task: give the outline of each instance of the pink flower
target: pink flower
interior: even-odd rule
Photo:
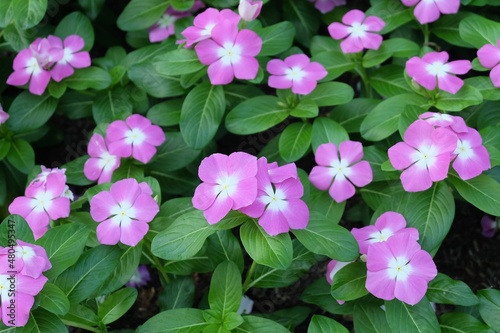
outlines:
[[[321,190],[325,190],[329,189],[330,196],[337,202],[342,202],[354,196],[355,190],[353,184],[359,187],[365,186],[371,182],[373,178],[373,174],[370,166],[367,161],[361,161],[363,154],[363,149],[361,143],[352,141],[345,141],[340,144],[338,152],[334,143],[326,143],[319,146],[316,151],[315,158],[317,165],[312,170],[308,178],[314,186]]]
[[[309,0],[310,2],[314,2],[315,8],[317,9],[323,14],[327,13],[333,10],[336,6],[345,5],[347,1],[343,0]]]
[[[152,124],[150,120],[139,114],[133,114],[124,121],[120,120],[114,121],[107,127],[106,138],[110,154],[125,158],[131,156],[135,159],[145,164],[149,162],[156,153],[156,147],[161,145],[166,139],[161,127]]]
[[[9,210],[10,214],[17,214],[25,218],[27,222],[34,234],[35,239],[40,238],[47,231],[50,220],[56,220],[60,218],[68,217],[70,212],[70,200],[63,196],[65,191],[65,177],[58,173],[53,173],[48,175],[44,186],[28,186],[25,191],[25,196],[16,197],[10,205]]]
[[[198,175],[203,182],[196,189],[192,201],[193,205],[196,209],[203,210],[205,217],[210,224],[215,224],[225,217],[230,210],[237,210],[250,205],[255,201],[257,194],[257,160],[254,156],[241,152],[235,152],[228,156],[223,154],[216,153],[204,158],[199,166]]]
[[[391,236],[398,234],[408,234],[412,239],[417,240],[419,239],[419,234],[417,228],[406,228],[407,223],[403,216],[400,213],[388,211],[379,216],[374,225],[370,225],[359,229],[354,227],[351,232],[357,241],[360,249],[360,254],[367,254],[369,246],[374,243],[387,241]]]
[[[433,182],[441,181],[447,177],[448,170],[452,155],[457,145],[457,138],[455,134],[449,130],[444,128],[435,128],[425,121],[418,119],[408,127],[404,135],[404,142],[400,142],[393,146],[388,151],[389,158],[393,167],[398,170],[404,170],[400,177],[405,190],[411,192],[424,191],[431,187]]]
[[[99,223],[96,232],[99,243],[107,245],[114,245],[119,242],[131,246],[137,245],[143,238],[149,229],[149,224],[159,211],[158,203],[152,198],[152,190],[146,182],[138,183],[134,178],[126,178],[115,183],[111,186],[110,191],[103,191],[95,195],[90,202],[90,213],[93,219]]]
[[[442,14],[454,14],[458,12],[460,4],[460,0],[402,0],[402,3],[406,6],[412,6],[416,5],[414,12],[414,14],[418,21],[422,24],[424,24],[436,21],[440,16]]]
[[[497,42],[497,45],[487,44],[481,47],[477,52],[478,59],[481,65],[487,68],[492,68],[489,75],[492,82],[495,87],[500,87],[500,38]]]
[[[146,265],[139,265],[136,271],[130,279],[125,285],[129,287],[139,288],[146,285],[151,279],[149,271]]]
[[[489,169],[491,166],[489,154],[485,147],[482,144],[482,138],[478,131],[472,128],[468,128],[468,132],[457,134],[458,138],[456,149],[454,150],[453,155],[456,156],[452,166],[457,172],[461,179],[467,180],[475,177],[479,175],[484,171]]]
[[[233,25],[238,25],[241,17],[229,9],[224,9],[219,12],[216,8],[208,8],[203,12],[197,15],[194,20],[193,25],[185,29],[181,33],[186,39],[179,42],[186,42],[186,47],[189,47],[198,42],[207,39],[211,38],[211,33],[213,28],[219,23],[225,20],[231,21]]]
[[[437,112],[425,112],[418,117],[424,120],[431,125],[436,127],[440,127],[449,129],[455,133],[466,133],[469,129],[464,120],[464,119],[458,116],[452,116],[448,114],[444,114]]]
[[[268,164],[266,158],[262,157],[257,162],[258,169],[257,176],[257,186],[258,190],[256,200],[250,205],[239,210],[253,218],[259,218],[259,224],[269,235],[273,236],[287,232],[291,229],[302,229],[306,228],[309,220],[309,210],[307,205],[301,199],[304,193],[304,188],[298,176],[296,167],[294,163],[288,164],[280,167],[275,163]]]
[[[17,246],[0,248],[0,272],[10,272],[14,271],[21,274],[35,279],[41,276],[43,272],[49,270],[52,266],[49,260],[46,252],[43,247],[27,243],[17,239]],[[12,250],[14,250],[14,254],[13,262],[9,261]]]
[[[485,237],[490,238],[494,237],[496,233],[500,226],[498,221],[497,218],[493,218],[487,215],[484,215],[481,220],[482,231],[482,235]]]
[[[9,114],[3,110],[2,106],[0,104],[0,125],[6,122],[9,117]]]
[[[248,22],[252,21],[256,19],[260,13],[263,4],[262,0],[240,0],[239,7],[238,5],[238,10],[240,17],[244,20]]]
[[[386,300],[391,300],[395,298],[410,305],[415,305],[423,298],[427,290],[428,282],[435,278],[437,271],[436,267],[429,253],[421,249],[420,244],[408,234],[399,234],[391,237],[386,241],[372,244],[369,248],[366,260],[367,264],[367,274],[366,287],[370,293],[379,298]]]
[[[212,39],[206,39],[201,41],[194,47],[201,63],[205,65],[209,65],[208,72],[210,82],[215,85],[221,85],[230,83],[236,77],[237,79],[248,80],[254,79],[257,75],[259,67],[259,63],[255,58],[261,50],[262,44],[262,39],[253,31],[246,29],[239,31],[237,25],[233,22],[229,20],[224,20],[215,26],[211,32]]]
[[[50,36],[47,38],[53,47],[61,49],[63,51],[63,55],[61,59],[57,61],[50,71],[51,76],[56,82],[60,82],[61,80],[74,74],[74,68],[83,68],[91,66],[91,61],[89,53],[85,51],[81,51],[84,47],[84,42],[83,38],[77,35],[70,35],[64,39],[64,43],[59,37],[54,36]]]
[[[274,59],[268,62],[266,69],[271,75],[268,82],[269,86],[278,89],[286,89],[291,88],[293,93],[297,94],[306,95],[312,92],[317,87],[317,81],[323,79],[327,74],[327,72],[321,64],[317,62],[310,62],[310,58],[303,54],[298,54],[287,57],[284,61],[279,59]]]
[[[384,28],[385,23],[381,18],[374,16],[365,17],[365,15],[361,10],[353,9],[345,14],[342,19],[343,24],[336,22],[331,23],[328,27],[328,30],[332,38],[338,40],[344,39],[340,44],[343,53],[355,53],[363,51],[363,49],[372,49],[377,50],[380,46],[383,40],[382,36],[373,32],[379,32]]]
[[[88,179],[93,181],[97,180],[98,184],[110,182],[114,171],[120,166],[120,158],[117,156],[110,153],[105,141],[103,137],[99,134],[95,133],[91,138],[88,145],[87,150],[90,157],[85,163],[84,168],[84,174]]]
[[[29,186],[37,187],[40,186],[45,186],[47,182],[47,177],[52,174],[56,174],[61,176],[59,177],[58,178],[60,182],[66,183],[66,175],[65,173],[66,169],[64,168],[60,169],[58,168],[46,168],[46,167],[42,165],[41,168],[42,172],[37,175],[30,183]]]
[[[442,52],[432,52],[425,54],[422,58],[416,57],[418,56],[413,57],[406,62],[406,70],[412,79],[425,88],[429,90],[434,90],[437,86],[442,90],[446,91],[452,94],[457,93],[463,85],[463,80],[451,74],[466,74],[472,67],[471,62],[467,60],[460,60],[447,62],[449,57],[448,53],[444,51]]]

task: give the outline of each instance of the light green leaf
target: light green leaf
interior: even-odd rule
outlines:
[[[394,30],[404,24],[410,21],[414,18],[413,12],[413,8],[408,8],[398,1],[397,2],[390,0],[379,0],[375,1],[371,1],[373,5],[366,11],[366,15],[375,15],[381,18],[385,23],[384,29],[379,32],[381,34],[385,34]]]
[[[492,178],[486,175],[482,175],[468,180],[462,180],[455,172],[451,172],[448,178],[462,197],[467,201],[486,213],[495,216],[500,216],[500,184]]]
[[[148,320],[142,325],[137,328],[137,333],[198,333],[203,331],[203,329],[207,324],[205,321],[203,314],[203,310],[191,308],[187,309],[175,309],[161,312]]]
[[[133,107],[128,92],[121,87],[118,86],[110,90],[103,91],[97,94],[92,108],[92,112],[94,120],[97,124],[102,123],[110,123],[116,120],[124,120],[132,114]]]
[[[27,223],[25,219],[19,215],[14,214],[8,216],[4,219],[0,225],[0,246],[5,247],[9,245],[15,245],[15,240],[21,240],[27,243],[34,243],[34,237],[30,227]]]
[[[342,51],[338,50],[339,51],[328,51],[319,53],[315,55],[311,58],[311,62],[312,61],[318,62],[323,65],[328,72],[328,75],[321,81],[330,81],[338,77],[346,72],[355,68],[356,64],[353,60],[347,57]]]
[[[43,18],[47,9],[47,0],[27,0],[19,1],[13,0],[11,4],[12,15],[15,22],[23,29],[27,29],[33,27],[39,23]]]
[[[150,95],[154,97],[161,98],[183,95],[187,90],[181,86],[179,78],[173,77],[165,77],[156,72],[153,64],[144,60],[144,62],[133,65],[132,64],[128,71],[128,75],[131,81],[139,88],[145,91]],[[136,55],[133,59],[143,57],[141,58],[147,57],[141,53]]]
[[[442,90],[439,97],[435,103],[435,107],[443,111],[461,111],[467,107],[479,104],[483,101],[483,97],[480,91],[476,88],[468,84],[464,84],[464,86],[455,94],[451,94]]]
[[[442,315],[439,319],[441,330],[442,333],[493,333],[495,332],[491,329],[481,321],[473,316],[469,314],[457,312],[450,312]]]
[[[484,44],[490,44],[497,45],[498,37],[500,34],[500,23],[496,22],[480,16],[476,15],[466,18],[460,22],[459,27],[459,32],[462,39],[477,49],[481,48]]]
[[[338,300],[348,301],[358,299],[369,293],[365,286],[367,273],[366,264],[361,262],[353,262],[340,269],[334,276],[331,292],[333,297]]]
[[[242,295],[241,274],[236,264],[230,261],[225,261],[218,265],[212,276],[208,298],[211,309],[220,312],[222,321],[228,313],[237,311],[240,304]]]
[[[197,55],[195,51],[191,49],[182,48],[182,49],[173,50],[157,56],[153,59],[153,63],[157,72],[161,75],[169,76],[186,74],[196,72],[200,70],[205,67],[199,60]]]
[[[370,77],[370,83],[375,91],[386,98],[401,94],[412,93],[411,89],[406,82],[404,75],[404,69],[402,66],[394,65],[385,65],[373,71]]]
[[[86,68],[81,69],[77,69],[73,75],[64,79],[63,82],[66,83],[69,88],[76,90],[86,90],[90,88],[97,90],[103,90],[107,88],[111,85],[111,77],[109,73],[105,70],[98,67],[91,66]]]
[[[306,98],[311,100],[315,102],[317,106],[321,107],[328,106],[332,106],[345,104],[351,101],[354,95],[354,92],[351,86],[344,83],[338,82],[328,82],[324,83],[320,83]]]
[[[272,320],[255,316],[243,316],[244,322],[233,330],[232,332],[237,333],[250,333],[263,332],[284,333],[290,333],[290,331],[283,326],[279,324]]]
[[[380,104],[380,100],[376,99],[360,98],[356,98],[346,104],[337,107],[331,112],[330,117],[337,122],[349,133],[359,133],[361,124],[364,119],[379,102]]]
[[[500,291],[493,289],[484,289],[478,291],[479,303],[479,311],[483,320],[494,330],[497,332],[500,331],[500,318],[498,314],[500,310]]]
[[[459,24],[468,17],[472,16],[476,17],[477,15],[473,13],[464,11],[461,11],[453,15],[444,15],[440,17],[440,19],[435,22],[433,22],[431,32],[440,38],[449,43],[453,45],[463,47],[470,48],[473,46],[461,38],[459,31]]]
[[[173,126],[178,125],[180,121],[180,117],[183,101],[182,99],[173,99],[156,104],[148,110],[147,114],[147,118],[151,120],[151,122],[160,126]]]
[[[262,48],[258,56],[271,56],[279,54],[287,50],[291,47],[295,34],[295,28],[289,21],[284,21],[279,23],[269,26],[262,28],[258,28],[254,30],[259,36],[262,40]]]
[[[106,297],[103,303],[99,305],[98,312],[98,316],[100,321],[105,325],[109,324],[115,321],[125,314],[133,305],[137,297],[137,289],[128,287],[120,290]]]
[[[307,333],[328,333],[332,332],[339,333],[346,333],[350,332],[346,328],[336,321],[330,318],[324,316],[318,315],[313,315],[309,324]]]
[[[67,297],[61,289],[55,285],[51,283],[46,283],[43,288],[40,292],[37,297],[39,302],[39,306],[57,315],[64,315],[69,312],[70,307],[70,303]]]
[[[328,118],[319,117],[314,120],[312,128],[312,147],[315,152],[318,146],[324,143],[333,143],[338,146],[342,141],[349,140],[349,136],[344,128],[336,122]]]
[[[120,29],[126,31],[131,31],[145,29],[150,27],[159,20],[167,8],[169,1],[165,0],[131,0],[117,19],[117,24]]]
[[[299,123],[294,123],[287,126],[281,135],[279,141],[279,148],[280,154],[286,162],[294,162],[296,161],[306,154],[310,146],[312,138],[312,134],[313,126],[306,122],[297,122]]]
[[[472,86],[478,90],[479,90],[482,95],[484,100],[489,100],[493,101],[500,100],[500,89],[494,86],[490,78],[485,76],[477,76],[465,79],[464,82],[468,85]]]
[[[32,311],[29,316],[29,319],[25,326],[16,328],[16,333],[43,333],[47,332],[54,333],[67,333],[68,329],[58,316],[43,309],[39,308]]]
[[[391,332],[388,324],[384,310],[380,306],[366,302],[360,301],[355,305],[354,310],[353,316],[354,320],[354,328],[357,333],[382,333]]]
[[[387,301],[385,302],[387,322],[393,332],[418,333],[439,333],[441,332],[437,318],[428,300],[424,297],[420,302],[413,306],[411,306],[398,300]]]
[[[417,55],[420,49],[419,45],[412,41],[404,38],[392,38],[383,41],[378,50],[368,50],[363,57],[362,65],[366,68],[370,68],[378,65],[382,63],[388,59],[392,56],[397,57],[402,57],[409,58],[413,56]]]

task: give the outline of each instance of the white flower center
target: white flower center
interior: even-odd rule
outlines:
[[[266,194],[260,197],[261,202],[267,205],[267,210],[278,211],[283,211],[287,209],[288,205],[288,201],[286,200],[286,196],[284,192],[280,189],[274,189],[272,184],[265,189]]]
[[[218,50],[218,54],[222,61],[223,65],[228,66],[239,62],[241,58],[241,47],[228,42],[229,43],[226,43]]]
[[[33,200],[32,199],[31,203],[33,210],[39,212],[45,210],[50,210],[52,203],[53,198],[50,192],[40,192],[38,193],[37,193]]]
[[[404,281],[406,280],[412,271],[412,268],[410,264],[409,260],[403,257],[399,257],[397,258],[393,258],[389,261],[388,266],[388,274],[391,279],[394,279]]]
[[[469,159],[473,157],[475,155],[473,150],[469,141],[462,140],[458,140],[457,143],[457,147],[454,152],[454,154],[457,154],[459,159]]]
[[[114,215],[122,226],[125,226],[129,224],[131,220],[135,219],[136,213],[136,211],[134,207],[128,202],[123,202],[114,206],[111,210],[111,214]]]
[[[170,26],[176,21],[176,17],[166,14],[164,14],[158,21],[157,23],[159,27],[164,28],[166,28]]]
[[[137,128],[133,128],[125,133],[125,137],[126,137],[125,141],[127,144],[131,144],[135,146],[141,145],[144,141],[146,137],[146,135],[141,130]]]
[[[202,29],[201,34],[203,36],[210,36],[211,34],[211,32],[215,25],[215,23],[211,23],[213,22],[209,23]]]
[[[351,36],[356,37],[364,37],[366,34],[367,28],[368,27],[360,22],[354,22],[351,27],[348,27],[348,30],[351,34]]]
[[[28,261],[32,258],[36,256],[36,254],[34,250],[30,247],[26,246],[17,246],[16,249],[16,259],[23,259],[23,261]]]
[[[370,233],[370,238],[368,240],[370,243],[383,242],[390,238],[393,234],[394,233],[390,230],[386,228],[385,228],[380,231],[375,232],[371,234]]]
[[[98,162],[99,168],[104,169],[112,168],[115,165],[117,158],[115,155],[111,155],[109,152],[105,151],[99,156],[99,160]]]
[[[288,69],[285,71],[285,76],[288,80],[292,81],[299,82],[303,79],[306,74],[302,69],[302,68],[297,67],[293,67]]]
[[[415,165],[420,168],[422,169],[426,169],[433,166],[436,161],[436,156],[439,154],[433,146],[421,146],[413,155],[413,160],[416,161]]]
[[[238,182],[238,180],[233,176],[225,174],[226,175],[221,175],[217,181],[217,185],[215,188],[215,195],[219,195],[223,197],[224,198],[228,196],[231,196],[236,190]]]
[[[343,160],[335,160],[330,163],[330,173],[333,177],[337,177],[346,178],[350,175],[352,170],[351,169],[348,164],[347,161]]]
[[[427,65],[426,65],[425,69],[430,75],[435,76],[439,78],[445,76],[449,70],[449,66],[448,64],[444,64],[440,61],[436,61],[432,63]]]

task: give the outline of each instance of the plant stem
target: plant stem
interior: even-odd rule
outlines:
[[[166,284],[168,284],[171,282],[169,278],[167,273],[164,270],[163,266],[156,256],[153,255],[151,251],[150,246],[148,243],[146,246],[149,251],[152,255],[150,256],[144,251],[142,251],[142,254],[158,269]]]
[[[67,326],[75,327],[79,328],[92,332],[98,333],[102,333],[102,330],[98,328],[90,326],[75,322],[63,319],[61,319],[63,323]]]
[[[424,36],[424,46],[430,45],[429,44],[429,39],[430,33],[428,24],[424,24],[423,26],[422,24],[422,29]]]
[[[373,95],[372,90],[369,83],[369,78],[367,73],[365,69],[360,62],[358,64],[355,69],[355,70],[360,76],[363,83],[364,88],[366,95],[366,97],[371,98],[373,98]]]
[[[252,279],[252,276],[256,267],[256,262],[254,261],[252,261],[252,263],[248,271],[247,272],[245,280],[242,288],[244,293],[250,288],[250,284]]]

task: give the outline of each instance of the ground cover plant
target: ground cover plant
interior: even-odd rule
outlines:
[[[0,5],[0,214],[0,332],[242,332],[500,332],[500,295],[496,262],[500,208],[500,45],[499,0],[383,0],[361,1],[325,0],[1,0]],[[446,266],[458,262],[469,276]],[[467,255],[483,264],[472,270]]]

